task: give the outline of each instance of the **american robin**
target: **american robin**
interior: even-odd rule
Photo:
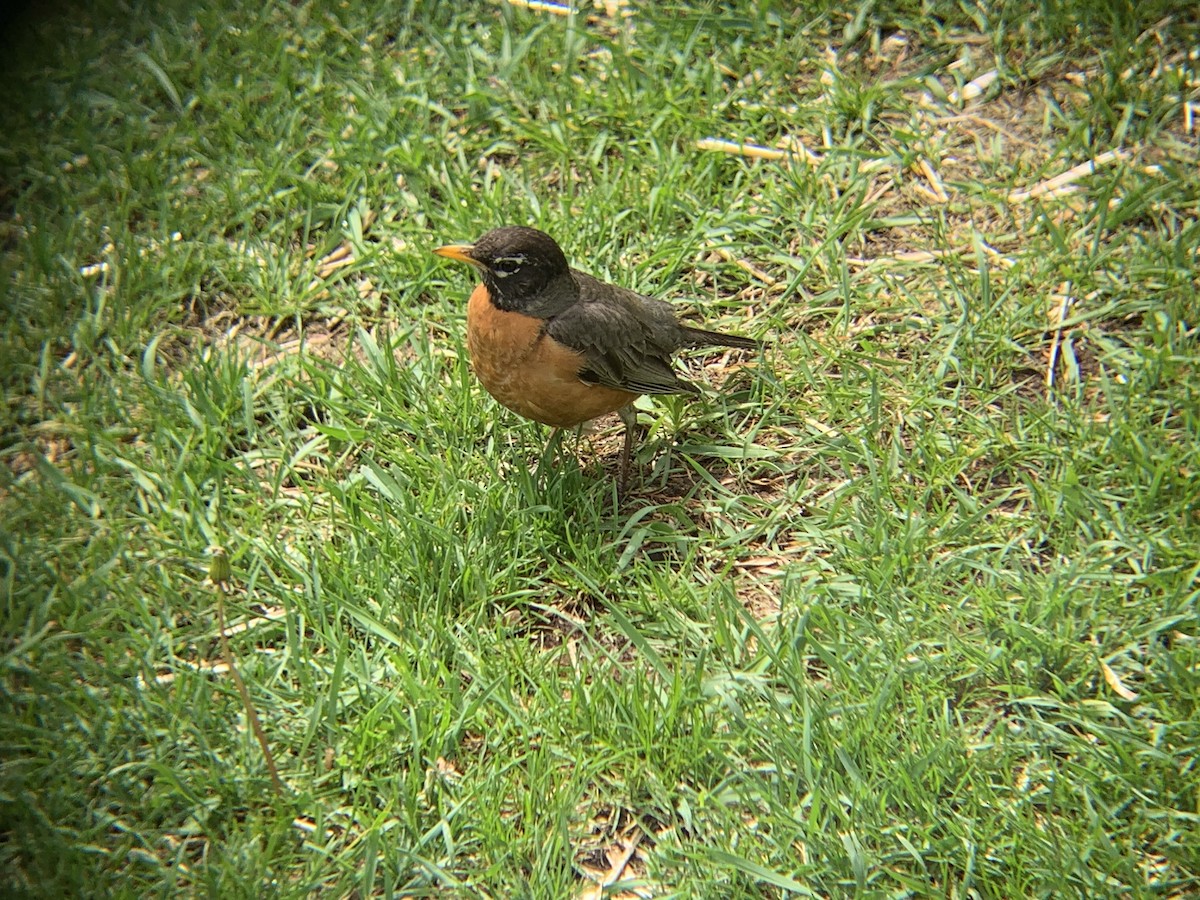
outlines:
[[[489,231],[473,244],[446,245],[433,250],[437,255],[464,262],[480,270],[482,281],[470,295],[467,317],[467,345],[474,371],[487,391],[502,405],[524,417],[558,428],[568,428],[617,410],[626,426],[620,466],[621,484],[627,477],[636,415],[630,404],[641,394],[699,394],[697,387],[679,378],[671,367],[671,355],[684,348],[718,346],[751,350],[760,347],[756,340],[687,326],[676,319],[672,306],[570,268],[561,247],[548,235],[534,228],[510,226]]]

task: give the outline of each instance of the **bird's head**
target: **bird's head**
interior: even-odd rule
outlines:
[[[506,226],[489,231],[473,244],[457,244],[438,247],[432,252],[443,257],[467,263],[478,269],[494,303],[501,309],[522,312],[539,299],[547,289],[569,276],[569,267],[563,251],[550,236],[536,229],[519,226]]]

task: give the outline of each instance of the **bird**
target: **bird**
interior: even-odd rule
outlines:
[[[744,336],[701,329],[678,321],[672,304],[596,278],[570,266],[562,248],[549,234],[531,227],[505,226],[489,230],[473,243],[439,246],[432,253],[475,267],[482,278],[468,298],[466,343],[474,373],[491,396],[518,415],[562,430],[612,412],[618,412],[626,428],[619,466],[619,486],[627,484],[636,415],[631,405],[640,395],[699,394],[697,386],[680,378],[672,367],[672,355],[683,349],[709,347],[758,350],[761,342]]]

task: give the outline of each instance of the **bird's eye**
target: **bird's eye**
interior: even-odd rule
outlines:
[[[504,257],[493,260],[491,268],[494,273],[499,277],[504,278],[517,273],[526,262],[525,256],[521,255]]]

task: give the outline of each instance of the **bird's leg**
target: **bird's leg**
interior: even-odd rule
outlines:
[[[637,425],[637,414],[632,404],[628,404],[618,409],[618,414],[624,425],[624,440],[619,462],[618,489],[619,494],[624,494],[627,487],[631,460],[634,435]]]

